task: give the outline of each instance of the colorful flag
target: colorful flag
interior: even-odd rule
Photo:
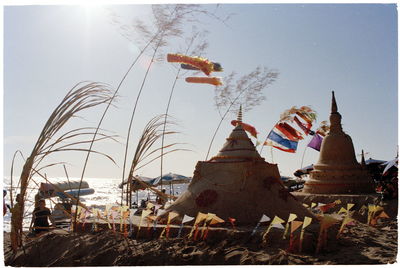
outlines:
[[[243,122],[241,122],[237,120],[232,120],[231,123],[234,126],[238,126],[236,125],[240,124],[244,130],[250,133],[253,137],[257,138],[257,133],[258,133],[255,128],[254,126],[247,124]]]
[[[318,134],[316,133],[311,140],[307,146],[314,149],[318,151],[320,151],[321,146],[323,138]]]
[[[295,129],[291,126],[285,122],[281,123],[279,123],[274,126],[285,135],[289,140],[296,141],[303,139],[302,134]]]
[[[297,215],[292,213],[290,213],[286,224],[284,233],[282,239],[286,239],[286,236],[288,232],[289,228],[290,222],[294,221],[297,217]]]
[[[291,233],[292,233],[300,227],[303,223],[302,221],[292,221],[291,224]]]
[[[301,128],[306,135],[308,135],[310,133],[310,129],[312,125],[311,124],[307,124],[307,126],[304,125],[297,117],[298,116],[294,116],[294,120],[297,125]]]
[[[283,151],[288,152],[294,153],[296,151],[298,143],[297,141],[292,141],[283,137],[283,134],[280,135],[276,132],[281,132],[274,128],[270,133],[267,138],[266,142],[264,144],[268,146],[273,146],[273,147]]]
[[[264,233],[263,238],[264,242],[266,239],[267,235],[271,229],[272,228],[284,229],[284,226],[281,224],[285,222],[285,221],[277,216],[275,216],[273,220],[271,222],[269,226]]]

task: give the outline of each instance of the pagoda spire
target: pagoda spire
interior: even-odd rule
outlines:
[[[332,91],[332,100],[331,109],[331,113],[337,113],[338,111],[337,105],[334,93],[334,91]]]
[[[238,111],[237,121],[242,122],[242,105],[240,105],[239,112]]]
[[[332,91],[332,101],[331,106],[330,125],[330,133],[337,132],[343,132],[341,124],[341,116],[339,112],[338,111],[337,105],[334,93],[334,91]]]

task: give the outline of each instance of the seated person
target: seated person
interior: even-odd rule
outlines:
[[[41,199],[38,203],[39,206],[35,208],[32,214],[33,214],[32,220],[33,224],[33,232],[36,234],[49,231],[49,224],[48,220],[50,217],[50,221],[53,222],[51,215],[50,209],[47,208],[45,204],[45,200]]]
[[[166,195],[163,195],[159,194],[156,199],[156,203],[160,205],[162,206],[160,207],[165,207],[163,206],[167,203],[167,199]],[[165,194],[166,190],[164,189],[163,188],[162,193]]]

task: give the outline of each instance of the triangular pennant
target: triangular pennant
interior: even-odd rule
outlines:
[[[270,218],[267,216],[263,214],[259,222],[265,222],[270,221]]]
[[[196,224],[206,219],[208,215],[200,212],[198,212],[195,222],[195,224]]]
[[[168,217],[168,221],[170,221],[178,216],[179,216],[179,214],[175,212],[169,212]]]
[[[130,210],[129,217],[132,222],[134,217],[134,216],[136,212],[138,209],[130,209],[129,212]]]
[[[291,224],[291,233],[292,233],[302,225],[304,223],[301,221],[292,221]]]
[[[141,214],[142,218],[144,218],[151,214],[153,212],[150,210],[143,210],[142,212],[142,216]]]
[[[343,220],[342,224],[338,232],[337,236],[338,238],[340,233],[341,234],[345,226],[349,224],[355,220],[349,217],[345,217]]]
[[[304,203],[303,202],[303,206],[307,208],[309,207],[309,205]]]
[[[383,207],[381,206],[376,206],[375,209],[376,212],[383,210]]]
[[[304,229],[311,224],[312,220],[312,218],[305,216],[303,224],[302,229]]]
[[[317,204],[313,202],[311,204],[311,208],[315,207]]]
[[[335,199],[334,203],[337,204],[337,205],[342,203],[340,199],[336,200]]]
[[[272,228],[285,229],[285,227],[280,223],[276,223],[271,225]]]
[[[193,220],[195,218],[187,215],[184,215],[182,222],[183,223],[185,223]]]
[[[280,224],[285,222],[286,221],[282,219],[277,216],[275,216],[271,223],[272,225],[276,224]]]
[[[348,204],[347,205],[347,211],[351,211],[350,210],[355,204],[350,203]]]
[[[146,208],[147,209],[152,209],[155,205],[149,202],[148,201]]]
[[[347,211],[343,206],[338,212],[338,214],[345,213],[347,213]]]
[[[325,214],[320,223],[321,224],[321,228],[323,229],[327,229],[333,225],[339,222],[339,219],[326,215]]]
[[[378,217],[381,218],[390,218],[383,210]]]
[[[288,223],[291,222],[297,218],[297,215],[292,213],[290,213],[287,221]]]
[[[215,215],[214,215],[211,221],[210,220],[210,225],[217,224],[217,223],[221,223],[225,222],[224,220]]]
[[[158,209],[157,212],[157,216],[159,216],[165,213],[167,211],[163,209]]]

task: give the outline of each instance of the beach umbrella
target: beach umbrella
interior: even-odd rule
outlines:
[[[382,164],[386,162],[385,160],[380,160],[369,158],[369,159],[365,161],[366,165]]]
[[[385,168],[383,172],[383,175],[385,175],[385,174],[391,167],[395,166],[397,169],[398,165],[398,157],[396,157],[396,158],[390,161],[388,161],[382,164],[384,167],[385,165]]]
[[[297,177],[301,177],[302,175],[309,174],[313,169],[313,164],[307,166],[302,168],[295,171],[294,174]]]
[[[156,186],[162,183],[163,184],[174,184],[189,183],[191,179],[190,177],[186,177],[186,176],[173,173],[169,173],[167,174],[162,175],[164,176],[159,176],[155,178],[154,179],[153,185]]]
[[[154,186],[154,182],[155,180],[156,179],[147,177],[141,176],[134,176],[132,180],[132,191],[135,191],[140,189],[142,190],[146,189],[142,184],[135,180],[136,177],[140,179],[143,182],[149,185],[149,187],[152,186]],[[119,187],[121,190],[122,186],[128,183],[128,179],[127,179],[123,181],[125,182],[119,184]]]

